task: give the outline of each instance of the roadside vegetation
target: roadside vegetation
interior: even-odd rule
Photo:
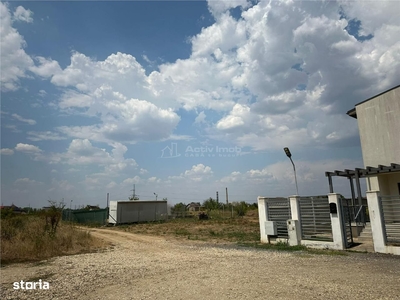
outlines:
[[[1,210],[1,264],[28,261],[36,261],[50,258],[56,256],[74,254],[92,251],[104,246],[104,242],[95,239],[87,232],[76,229],[73,225],[61,221],[62,212],[63,206],[52,201],[50,207],[46,210],[40,210],[26,214],[18,214],[5,210]]]

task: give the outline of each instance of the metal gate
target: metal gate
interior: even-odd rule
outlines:
[[[278,238],[288,238],[287,220],[291,219],[291,211],[289,199],[285,198],[268,198],[267,201],[268,220],[276,222],[277,230],[277,234]]]
[[[300,215],[301,225],[302,239],[307,240],[333,241],[332,227],[330,213],[329,202],[328,197],[324,196],[318,197],[304,197],[300,198],[299,204],[300,208]]]
[[[351,212],[349,204],[349,200],[342,197],[341,200],[341,205],[342,219],[343,229],[345,237],[345,247],[348,248],[352,246],[353,244],[352,226],[351,223],[352,218],[351,217]]]
[[[400,245],[400,196],[380,196],[380,203],[382,210],[383,214],[383,218],[384,232],[386,235],[387,244],[391,245],[396,245],[394,246]]]

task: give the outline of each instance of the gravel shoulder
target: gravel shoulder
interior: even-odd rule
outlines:
[[[100,252],[60,257],[38,263],[9,265],[1,268],[1,299],[238,299],[383,299],[399,299],[400,291],[400,257],[387,255],[352,253],[346,256],[317,255],[298,252],[291,253],[260,250],[228,246],[213,246],[198,242],[187,241],[140,235],[112,230],[110,229],[90,229],[92,235],[112,243],[112,247]],[[36,281],[40,279],[49,282],[50,290],[13,290],[13,281]]]

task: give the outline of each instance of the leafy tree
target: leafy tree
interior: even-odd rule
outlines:
[[[171,212],[172,213],[176,213],[185,212],[186,210],[186,204],[185,204],[181,202],[181,203],[176,204],[172,207]]]
[[[208,210],[216,210],[220,208],[221,206],[221,204],[214,199],[210,197],[210,198],[204,201],[203,203],[203,207]]]
[[[258,204],[256,203],[252,203],[249,207],[249,209],[258,209]]]

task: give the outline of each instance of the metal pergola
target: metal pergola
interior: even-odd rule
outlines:
[[[330,193],[334,193],[333,188],[332,177],[335,176],[345,177],[349,179],[350,183],[352,198],[352,205],[355,206],[355,195],[353,179],[355,179],[356,186],[357,190],[358,200],[358,205],[362,207],[362,200],[360,182],[360,178],[365,178],[370,176],[388,173],[400,172],[400,164],[392,163],[390,166],[386,166],[380,165],[377,167],[371,167],[367,166],[366,168],[356,168],[352,170],[345,169],[344,171],[340,171],[336,170],[332,172],[325,172],[325,174],[328,178],[329,186]]]

